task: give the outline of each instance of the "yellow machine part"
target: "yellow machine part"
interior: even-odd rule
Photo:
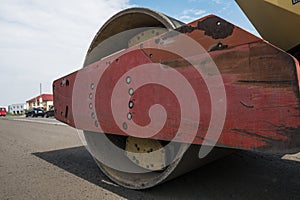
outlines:
[[[267,2],[281,8],[286,10],[290,12],[292,12],[297,15],[300,15],[300,2],[298,5],[296,2],[298,1],[288,0],[264,0]],[[293,3],[294,1],[295,3]]]
[[[235,0],[263,38],[271,43],[276,46],[286,51],[290,50],[300,44],[300,2],[296,4],[296,1],[290,0]]]
[[[157,170],[161,170],[168,165],[165,164],[167,163],[166,159],[165,150],[159,141],[150,139],[138,138],[132,137],[128,137],[126,141],[126,155],[131,161],[135,163],[139,166],[152,171]]]

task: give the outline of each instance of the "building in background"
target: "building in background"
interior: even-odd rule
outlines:
[[[31,99],[27,101],[26,102],[26,107],[28,111],[31,108],[35,108],[40,107],[44,109],[45,110],[49,110],[53,105],[53,95],[51,94],[42,94],[38,96]]]
[[[23,114],[25,113],[26,105],[25,103],[20,103],[18,104],[12,104],[8,106],[8,112],[12,114]]]

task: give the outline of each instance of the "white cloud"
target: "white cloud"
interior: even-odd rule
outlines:
[[[197,16],[205,14],[207,12],[204,10],[199,10],[195,12],[195,15],[199,15]]]
[[[222,6],[222,11],[220,11],[218,12],[221,13],[223,11],[227,11],[228,9],[232,7],[232,3],[234,2],[230,1],[216,0],[211,0],[216,4],[218,4],[218,6]]]
[[[231,8],[232,4],[232,2],[226,2],[224,5],[224,7],[222,9],[225,11]]]
[[[201,9],[186,9],[182,11],[182,15],[178,18],[181,20],[186,23],[189,22],[190,22],[203,16],[206,14],[206,11]]]
[[[28,1],[16,0],[1,1],[0,12],[0,71],[1,77],[0,86],[0,90],[2,94],[0,98],[0,105],[23,102],[39,93],[39,83],[43,83],[44,88],[44,92],[51,92],[51,85],[53,80],[81,68],[88,47],[94,36],[104,22],[111,16],[117,12],[129,6],[129,0],[88,0],[84,1],[76,0],[71,1],[47,0],[32,0]]]
[[[213,2],[217,4],[221,4],[223,2],[220,0],[212,0]]]
[[[186,9],[181,12],[185,15],[189,14],[192,15],[201,15],[207,12],[205,10],[197,9]]]
[[[179,18],[182,20],[191,20],[191,16],[185,15],[184,15]]]

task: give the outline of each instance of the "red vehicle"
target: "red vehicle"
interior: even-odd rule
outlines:
[[[0,116],[6,116],[6,108],[2,107],[0,109]]]

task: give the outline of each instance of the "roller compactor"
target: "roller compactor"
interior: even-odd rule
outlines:
[[[300,151],[300,96],[299,92],[300,78],[300,3],[296,0],[235,0],[262,36],[262,39],[217,16],[210,15],[186,24],[158,12],[145,8],[129,8],[118,13],[112,17],[102,26],[89,47],[82,69],[54,81],[53,88],[56,119],[82,131],[89,151],[102,171],[112,180],[122,186],[133,189],[145,189],[169,180],[230,153],[236,149],[277,154],[295,153]]]

